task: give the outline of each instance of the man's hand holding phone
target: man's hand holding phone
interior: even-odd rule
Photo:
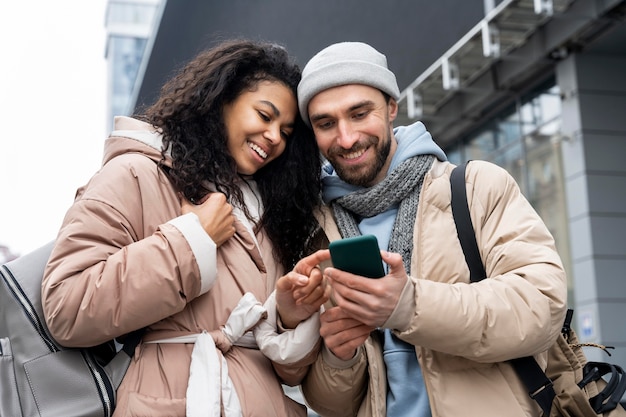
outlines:
[[[377,241],[370,236],[362,239],[350,238],[332,242],[329,248],[331,252],[332,268],[326,268],[324,273],[333,289],[333,297],[336,306],[326,310],[320,317],[321,323],[320,333],[327,348],[340,359],[347,360],[353,358],[358,347],[362,345],[374,329],[383,325],[388,319],[395,308],[408,279],[403,263],[401,255],[379,250]],[[383,260],[389,267],[389,273],[384,275]],[[361,271],[361,275],[346,271]]]
[[[386,322],[395,308],[408,279],[400,254],[381,251],[382,260],[389,265],[389,273],[380,279],[373,279],[343,271],[335,267],[326,269],[324,273],[333,289],[333,297],[336,304],[346,311],[349,316],[371,327],[382,327]]]

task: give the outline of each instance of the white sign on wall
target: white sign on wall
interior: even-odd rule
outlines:
[[[578,335],[581,342],[588,342],[593,340],[597,337],[596,333],[596,329],[595,310],[592,308],[580,308],[578,311],[578,326],[580,330]]]

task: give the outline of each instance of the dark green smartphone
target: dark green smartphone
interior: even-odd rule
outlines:
[[[378,243],[375,235],[362,235],[359,236],[337,240],[330,243],[329,247],[333,266],[338,269],[358,275],[370,278],[380,278],[386,275],[385,273]]]

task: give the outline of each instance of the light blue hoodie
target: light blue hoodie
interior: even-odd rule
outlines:
[[[430,417],[431,413],[428,399],[420,367],[415,355],[415,347],[395,337],[389,329],[381,329],[384,333],[383,356],[387,370],[388,391],[387,396],[387,417],[404,416]],[[411,125],[394,128],[394,133],[398,146],[391,162],[388,173],[408,158],[419,155],[434,155],[441,161],[447,160],[446,155],[434,141],[422,122],[417,122]],[[364,219],[358,224],[361,234],[373,234],[377,237],[380,249],[387,250],[393,226],[398,209],[397,204],[388,210],[373,217]],[[337,198],[364,188],[345,183],[337,175],[334,168],[327,162],[322,168],[323,200],[327,203]]]

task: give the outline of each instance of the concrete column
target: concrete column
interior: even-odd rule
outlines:
[[[572,54],[557,65],[557,82],[563,95],[563,132],[565,136],[562,147],[571,248],[574,298],[568,302],[575,310],[575,328],[582,342],[593,342],[616,347],[611,358],[598,349],[584,348],[589,360],[606,361],[626,366],[626,239],[626,76],[626,57],[585,54]]]

